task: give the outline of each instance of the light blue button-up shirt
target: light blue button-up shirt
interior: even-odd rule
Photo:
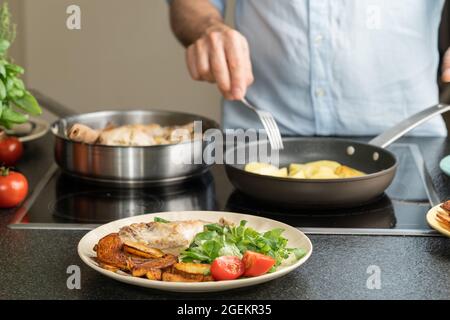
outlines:
[[[376,135],[422,109],[438,103],[437,73],[439,60],[438,51],[438,29],[444,0],[237,0],[235,21],[237,29],[246,37],[250,45],[255,81],[248,93],[248,98],[259,108],[273,113],[283,133],[289,135]],[[225,128],[261,128],[260,124],[255,115],[237,102],[224,101],[223,120]],[[431,136],[441,136],[447,133],[441,117],[437,117],[413,131],[414,135]],[[224,13],[227,0],[210,0]]]

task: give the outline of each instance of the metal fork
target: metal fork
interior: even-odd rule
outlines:
[[[244,105],[252,110],[257,114],[261,121],[267,133],[270,145],[273,150],[280,150],[284,149],[282,138],[277,124],[272,114],[266,111],[259,110],[255,107],[244,97],[241,101]]]

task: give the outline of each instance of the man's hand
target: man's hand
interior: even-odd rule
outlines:
[[[253,76],[248,43],[246,39],[238,32],[225,24],[218,9],[208,0],[172,0],[170,9],[171,25],[174,33],[177,37],[187,48],[186,56],[189,72],[193,79],[201,81],[216,83],[225,98],[232,100],[241,100],[246,94],[247,89],[253,82]]]
[[[245,97],[247,89],[254,81],[249,51],[248,41],[239,32],[221,23],[217,23],[207,29],[202,37],[188,47],[186,54],[187,64],[191,77],[196,80],[205,81],[216,83],[225,98],[231,100],[240,100]]]
[[[448,49],[445,54],[443,58],[442,67],[442,81],[445,83],[449,83],[450,81],[450,49]]]

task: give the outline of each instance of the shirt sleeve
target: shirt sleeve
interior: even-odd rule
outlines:
[[[223,18],[224,14],[225,16],[226,8],[226,0],[209,0],[220,12]],[[169,5],[171,4],[173,0],[166,0]]]
[[[210,0],[210,1],[221,13],[222,17],[225,16],[226,8],[226,0]]]

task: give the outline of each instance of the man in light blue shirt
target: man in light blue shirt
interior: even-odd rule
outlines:
[[[171,22],[174,33],[187,48],[187,62],[190,73],[194,79],[216,83],[224,96],[223,121],[224,128],[261,128],[256,116],[238,101],[246,95],[258,108],[272,112],[284,135],[376,135],[416,112],[438,103],[437,73],[439,60],[438,49],[438,31],[444,0],[247,0],[237,0],[235,17],[236,31],[222,22],[227,0],[172,0],[171,5]],[[447,134],[442,118],[437,117],[413,131],[416,136],[442,136]],[[450,81],[450,54],[446,54],[442,77],[445,82]]]

